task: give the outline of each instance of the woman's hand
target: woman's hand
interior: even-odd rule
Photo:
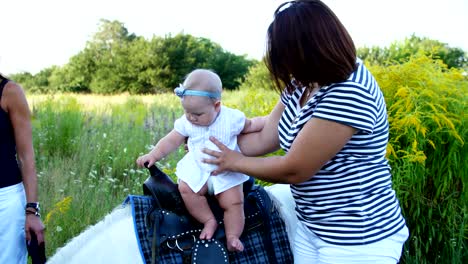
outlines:
[[[202,159],[203,162],[211,164],[218,165],[218,168],[211,173],[212,175],[216,175],[222,172],[227,171],[237,171],[236,166],[240,160],[244,157],[241,153],[230,149],[225,145],[215,138],[210,136],[210,140],[218,147],[220,151],[218,151],[207,149],[203,149],[203,153],[207,154],[214,157],[213,159]]]
[[[29,241],[31,240],[31,232],[35,234],[37,238],[39,244],[43,243],[44,241],[44,229],[45,229],[44,225],[39,217],[32,214],[27,214],[26,216],[25,229],[26,236],[26,240]]]

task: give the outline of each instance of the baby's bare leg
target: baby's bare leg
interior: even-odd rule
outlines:
[[[217,195],[218,200],[220,205],[224,210],[224,218],[225,228],[227,243],[227,249],[230,251],[236,251],[238,252],[243,251],[244,247],[242,243],[239,238],[242,233],[244,228],[245,218],[243,208],[243,197],[242,184],[225,191]]]
[[[197,193],[193,192],[189,186],[183,181],[179,181],[179,190],[184,201],[186,207],[190,214],[199,222],[204,224],[204,227],[200,235],[200,239],[211,239],[213,235],[216,230],[218,224],[209,206],[205,195],[207,191],[207,187],[206,185]]]

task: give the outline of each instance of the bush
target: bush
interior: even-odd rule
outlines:
[[[467,176],[468,152],[464,141],[467,137],[467,112],[466,105],[468,94],[468,79],[460,69],[450,69],[439,60],[434,60],[424,55],[413,55],[406,63],[386,67],[374,66],[370,68],[384,93],[386,99],[390,125],[390,136],[387,154],[393,170],[393,182],[402,206],[404,215],[410,230],[410,239],[406,242],[403,261],[421,263],[426,262],[467,263],[468,259],[467,243],[468,231],[468,215]]]

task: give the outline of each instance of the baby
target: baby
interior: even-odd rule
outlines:
[[[241,111],[229,108],[221,105],[222,82],[217,74],[212,71],[204,69],[197,69],[188,74],[183,84],[176,88],[175,92],[180,98],[185,114],[175,121],[174,129],[161,139],[149,153],[138,158],[136,162],[139,166],[143,166],[147,161],[149,166],[162,159],[175,150],[188,138],[187,142],[189,151],[177,164],[176,173],[179,185],[179,190],[184,201],[186,208],[193,217],[204,225],[200,235],[200,239],[211,239],[217,228],[218,224],[207,202],[206,194],[214,194],[224,212],[224,220],[228,251],[243,251],[244,247],[239,238],[243,231],[244,226],[243,195],[242,184],[250,178],[246,175],[234,172],[227,172],[214,176],[209,176],[216,166],[201,162],[205,155],[202,151],[203,148],[218,149],[208,138],[214,136],[228,147],[235,150],[240,151],[237,142],[237,136],[241,133],[249,133],[259,131],[264,127],[264,118],[247,119]]]

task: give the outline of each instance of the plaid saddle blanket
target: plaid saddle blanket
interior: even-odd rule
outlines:
[[[240,252],[228,252],[229,263],[240,264],[286,263],[288,264],[293,263],[293,256],[287,234],[285,224],[277,209],[271,201],[263,188],[259,188],[255,197],[250,199],[259,199],[258,204],[265,204],[265,200],[269,200],[270,204],[267,219],[263,219],[263,222],[251,228],[245,229],[240,239],[244,245],[244,251]],[[152,240],[153,233],[151,229],[154,225],[147,223],[147,219],[148,212],[154,208],[154,198],[151,196],[145,196],[129,195],[123,203],[131,205],[132,215],[133,215],[135,231],[141,255],[144,263],[151,264],[152,258]],[[170,263],[172,264],[185,263],[184,253],[179,251],[168,248],[161,248],[159,252],[159,258],[156,263]],[[266,216],[259,212],[246,212],[246,228],[250,221],[259,221],[252,219]]]

